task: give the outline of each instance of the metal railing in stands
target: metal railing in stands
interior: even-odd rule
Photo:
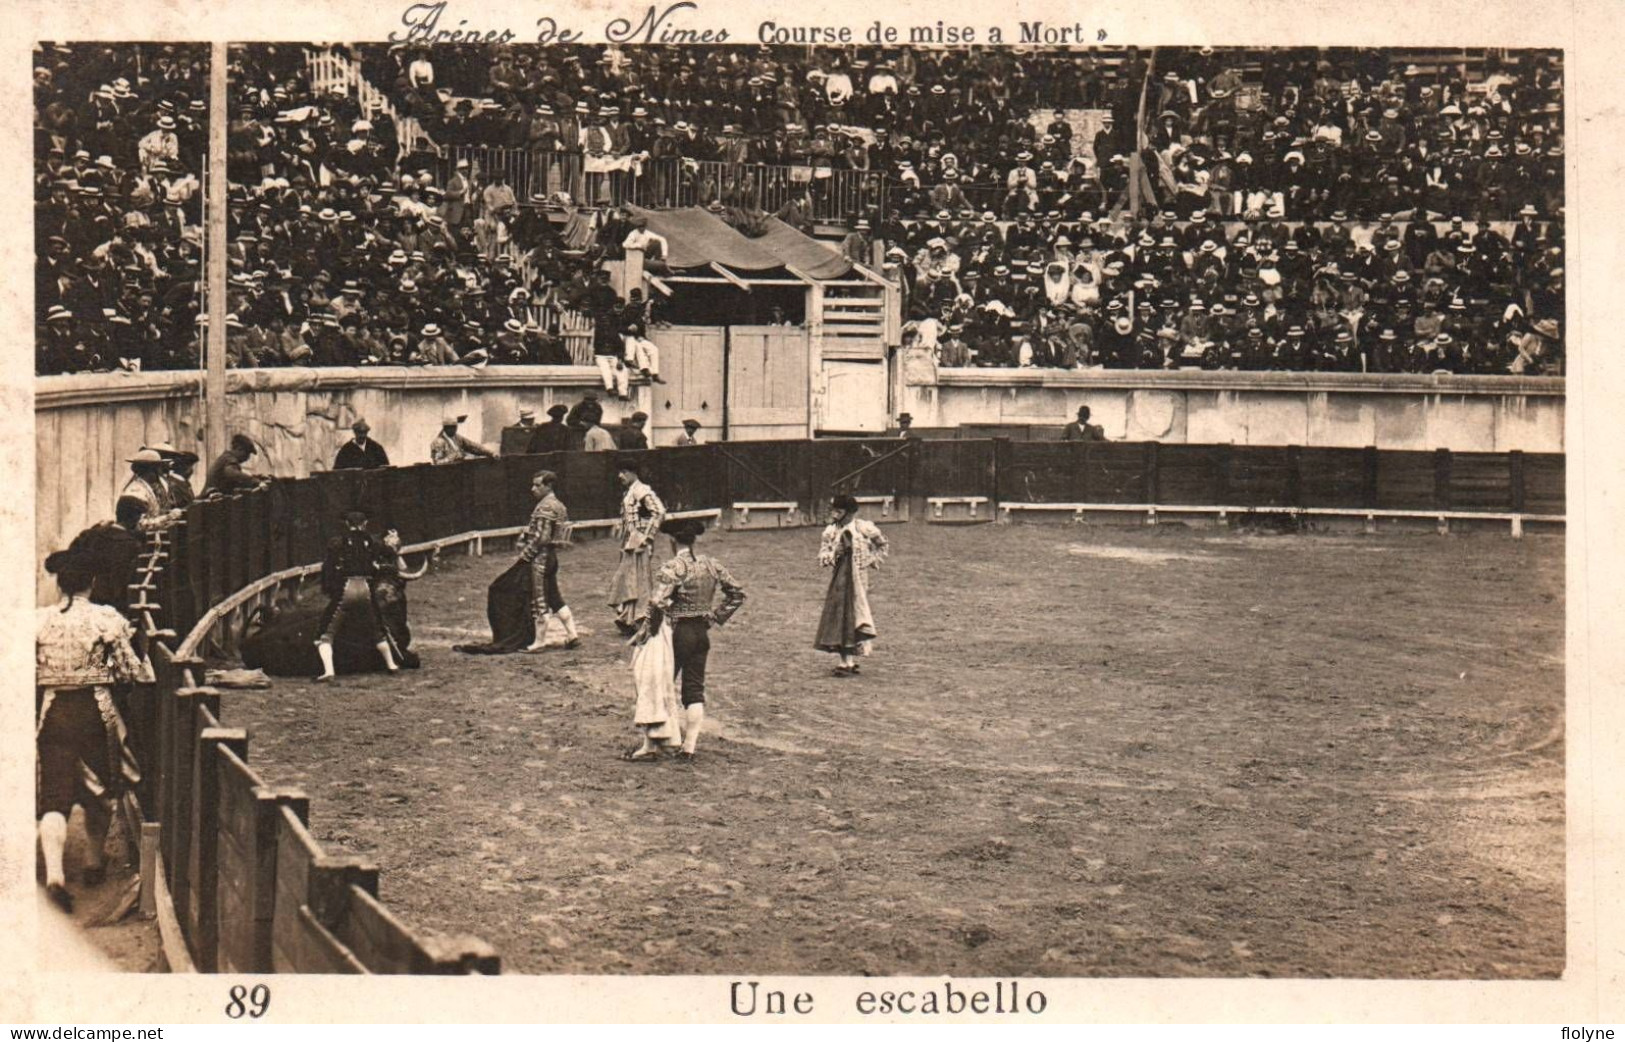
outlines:
[[[587,158],[582,152],[467,145],[454,145],[444,149],[438,164],[440,177],[449,179],[459,160],[468,160],[471,175],[483,178],[500,171],[521,200],[566,194],[579,205],[593,206],[633,204],[655,208],[702,206],[715,202],[776,212],[803,195],[809,201],[808,216],[814,220],[841,220],[882,205],[886,179],[879,171],[816,169],[806,166],[730,163],[712,160],[696,161],[678,157],[644,160],[623,171],[589,172]]]
[[[816,169],[808,166],[727,163],[722,161],[673,158],[645,160],[628,170],[607,173],[587,172],[583,153],[458,144],[444,149],[438,164],[441,179],[450,178],[459,160],[469,161],[469,174],[482,179],[501,171],[520,200],[567,195],[577,205],[592,207],[632,204],[653,208],[705,206],[713,202],[777,213],[799,197],[807,200],[807,219],[816,222],[845,221],[877,211],[885,212],[911,195],[928,192],[934,185],[912,186],[877,170]],[[997,182],[959,184],[961,194],[978,214],[991,210],[1003,216],[1007,186]],[[1099,193],[1099,181],[1092,179],[1078,190]]]

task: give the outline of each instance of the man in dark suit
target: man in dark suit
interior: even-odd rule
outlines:
[[[370,428],[365,419],[359,418],[352,424],[353,439],[341,446],[336,455],[333,469],[378,469],[390,466],[387,454],[381,445],[369,438]]]
[[[1078,408],[1076,421],[1065,425],[1062,436],[1062,441],[1105,441],[1103,427],[1089,423],[1091,412],[1090,408],[1086,405]]]
[[[562,404],[555,404],[548,409],[549,422],[536,427],[528,449],[529,453],[544,453],[568,451],[574,447],[574,433],[565,421],[569,408]]]
[[[644,429],[648,419],[647,413],[637,411],[624,421],[615,432],[616,447],[620,450],[629,451],[647,449],[649,445]]]

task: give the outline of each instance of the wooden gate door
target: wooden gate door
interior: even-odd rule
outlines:
[[[652,337],[661,350],[661,374],[667,383],[653,385],[651,399],[650,442],[653,447],[671,446],[683,431],[682,420],[692,418],[701,422],[700,439],[706,442],[721,441],[724,412],[723,349],[725,332],[722,327],[674,326],[653,331]]]
[[[767,326],[733,326],[728,328],[728,411],[730,440],[801,439],[810,437],[810,396],[808,331],[803,327]]]

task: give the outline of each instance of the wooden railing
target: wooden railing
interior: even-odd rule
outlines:
[[[319,95],[335,90],[340,90],[356,98],[365,113],[370,115],[382,112],[389,116],[396,130],[399,158],[417,152],[439,153],[440,149],[415,117],[401,113],[390,97],[370,82],[353,59],[331,48],[307,48],[305,53],[307,70],[313,92]]]

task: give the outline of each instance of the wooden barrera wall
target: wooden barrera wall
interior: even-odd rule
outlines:
[[[244,730],[220,726],[218,692],[190,684],[202,662],[178,658],[161,642],[153,648],[159,739],[155,763],[147,765],[158,777],[163,887],[185,942],[184,958],[198,971],[229,973],[499,973],[501,961],[489,946],[475,938],[429,935],[408,928],[378,902],[378,869],[361,859],[328,855],[309,831],[310,803],[302,791],[270,787],[249,762],[249,737]]]

